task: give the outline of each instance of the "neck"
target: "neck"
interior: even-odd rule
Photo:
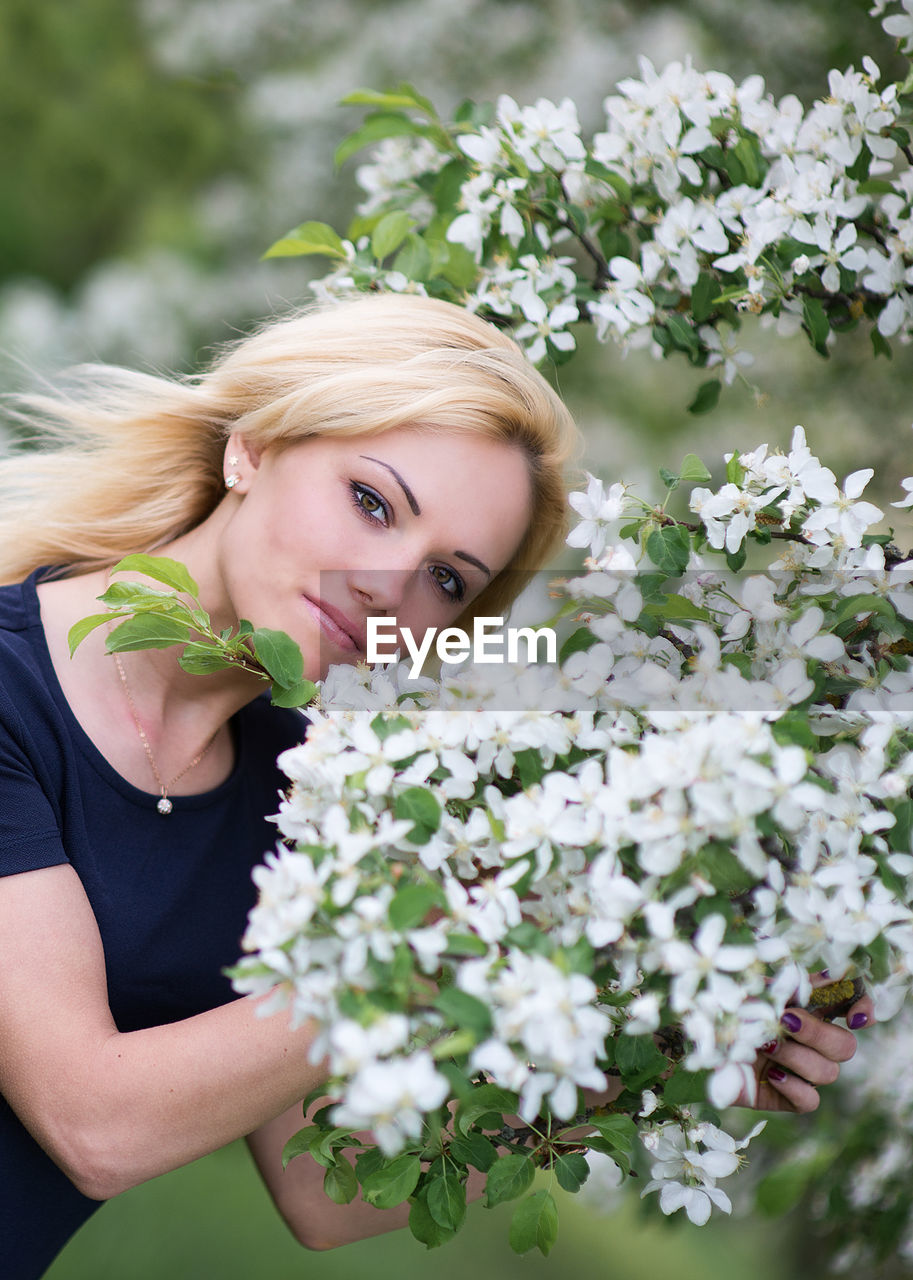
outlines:
[[[215,733],[235,712],[258,696],[267,686],[260,678],[234,668],[202,676],[189,674],[179,666],[178,647],[124,652],[121,659],[140,718],[154,738],[173,739],[171,735],[191,731],[195,743]],[[215,631],[237,626],[222,581],[217,553],[218,537],[225,517],[221,505],[208,520],[187,534],[155,550],[154,554],[169,557],[184,563],[199,586],[199,602],[210,617]],[[101,571],[51,583],[42,588],[42,613],[50,639],[52,626],[56,623],[64,634],[81,617],[98,611],[97,597],[105,590],[109,572]],[[115,666],[105,648],[106,629],[102,627],[90,634],[73,656],[73,669],[80,667],[80,677],[102,689],[120,683]]]

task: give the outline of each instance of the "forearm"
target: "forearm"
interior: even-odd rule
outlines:
[[[129,1033],[112,1032],[91,1051],[75,1058],[59,1078],[34,1079],[31,1095],[54,1100],[49,1107],[27,1106],[25,1118],[39,1140],[85,1194],[100,1200],[190,1161],[258,1128],[310,1092],[323,1077],[323,1070],[307,1061],[312,1032],[307,1027],[290,1031],[287,1013],[258,1018],[254,1001],[243,999],[180,1022]]]

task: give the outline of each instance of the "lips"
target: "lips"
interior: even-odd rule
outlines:
[[[318,622],[326,638],[337,647],[347,652],[365,652],[366,644],[362,627],[341,611],[323,601],[317,602],[304,595],[305,603]]]

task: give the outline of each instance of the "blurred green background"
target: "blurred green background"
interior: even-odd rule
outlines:
[[[194,369],[212,349],[270,311],[306,297],[307,261],[259,260],[270,242],[304,218],[345,224],[355,202],[354,161],[335,173],[332,151],[360,116],[337,102],[350,89],[411,80],[447,113],[464,97],[574,98],[587,131],[601,127],[601,101],[646,53],[658,67],[685,56],[738,77],[761,71],[774,94],[797,93],[806,103],[826,93],[826,72],[872,55],[890,75],[904,67],[863,0],[687,0],[395,0],[336,0],[332,5],[280,0],[3,0],[0,22],[0,142],[8,164],[0,192],[0,391],[22,389],[76,361],[115,361],[146,369]],[[608,1215],[564,1198],[560,1239],[550,1260],[513,1258],[506,1243],[507,1213],[477,1208],[461,1240],[431,1257],[402,1232],[329,1254],[305,1255],[286,1235],[240,1145],[123,1196],[98,1213],[52,1268],[49,1280],[272,1277],[419,1276],[431,1265],[442,1280],[467,1274],[532,1277],[568,1271],[579,1277],[759,1280],[774,1270],[788,1280],[804,1234],[802,1223],[722,1222],[700,1230],[678,1222],[645,1225],[632,1197]],[[873,498],[890,502],[911,470],[911,351],[897,344],[893,361],[873,360],[866,335],[842,337],[828,362],[814,354],[801,336],[785,341],[748,323],[745,344],[758,355],[747,386],[730,387],[713,414],[695,420],[684,411],[703,375],[676,361],[657,363],[646,353],[623,355],[580,334],[580,356],[557,372],[557,382],[587,431],[589,468],[656,494],[655,466],[696,450],[717,474],[725,450],[787,443],[794,423],[805,424],[812,449],[840,475],[865,464],[877,467]],[[795,1274],[819,1274],[807,1255]]]

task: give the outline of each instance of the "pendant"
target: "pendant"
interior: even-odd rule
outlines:
[[[171,813],[173,808],[173,803],[164,794],[158,801],[156,807],[158,812],[163,815],[167,815]]]

